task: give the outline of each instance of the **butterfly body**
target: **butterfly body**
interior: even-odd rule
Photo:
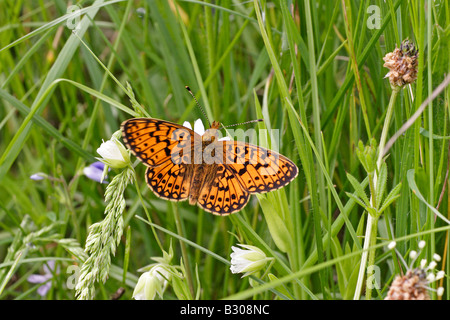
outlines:
[[[146,171],[146,182],[154,193],[159,197],[167,200],[176,201],[188,200],[191,205],[196,204],[205,210],[214,214],[225,215],[239,211],[247,204],[251,193],[262,193],[278,189],[292,181],[298,175],[298,169],[291,160],[275,152],[245,142],[220,140],[217,136],[220,123],[215,121],[201,136],[189,128],[181,125],[162,120],[148,118],[135,118],[123,122],[121,128],[124,142],[134,155],[148,167]]]
[[[209,164],[205,165],[201,164],[196,166],[192,165],[190,166],[194,167],[193,171],[194,171],[190,189],[189,196],[189,203],[194,206],[197,202],[202,188],[209,188],[212,182],[211,175],[214,171],[213,165]]]

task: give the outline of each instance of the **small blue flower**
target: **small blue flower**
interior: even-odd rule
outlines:
[[[97,182],[108,183],[107,181],[101,181],[105,165],[103,162],[97,161],[86,167],[83,170],[83,172],[88,178]]]
[[[39,172],[37,173],[36,173],[30,176],[30,179],[37,181],[42,180],[46,178],[47,178],[47,174]]]
[[[33,274],[29,276],[27,280],[28,282],[37,284],[38,283],[42,283],[42,285],[38,288],[37,292],[40,296],[44,297],[50,289],[51,287],[52,282],[49,280],[53,278],[54,275],[53,272],[55,269],[55,260],[51,260],[44,264],[44,273],[43,275],[39,274]],[[56,274],[60,273],[59,272],[59,267],[56,271]]]

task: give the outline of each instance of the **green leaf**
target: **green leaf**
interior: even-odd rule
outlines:
[[[351,199],[352,199],[366,210],[370,209],[369,208],[369,206],[368,206],[358,197],[351,193],[347,192],[346,191],[346,195]]]
[[[355,177],[354,177],[349,173],[346,174],[349,181],[352,185],[355,190],[355,191],[359,198],[361,198],[363,202],[364,200],[365,206],[371,207],[370,206],[370,201],[362,186],[357,180]]]
[[[274,208],[274,206],[271,201],[268,200],[265,195],[257,195],[258,199],[261,207],[263,211],[270,233],[274,241],[277,246],[282,252],[288,252],[291,248],[292,242],[292,238],[284,220],[282,220],[278,213]]]
[[[393,188],[384,201],[383,205],[381,207],[378,211],[379,215],[380,214],[396,199],[400,196],[401,184],[402,183],[399,183]]]
[[[288,291],[285,285],[278,285],[280,286],[276,286],[274,289],[280,292],[285,296],[290,298],[291,299],[295,299],[292,294]],[[270,280],[271,281],[275,281],[279,279],[274,275],[271,273],[269,273],[268,276]]]
[[[380,169],[378,173],[378,176],[376,190],[376,199],[377,209],[379,208],[381,203],[382,203],[383,196],[386,189],[387,179],[387,166],[385,162],[383,162]]]
[[[415,181],[415,171],[414,169],[410,169],[407,173],[407,178],[410,189],[411,189],[418,199],[422,201],[427,207],[444,221],[448,224],[450,224],[450,221],[436,209],[428,203],[424,197],[421,193]]]

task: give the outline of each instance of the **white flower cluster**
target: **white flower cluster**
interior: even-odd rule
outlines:
[[[440,255],[435,253],[433,256],[433,260],[428,263],[427,259],[420,259],[419,268],[414,269],[423,274],[425,279],[420,279],[421,286],[425,286],[423,288],[431,291],[435,291],[438,296],[442,296],[444,292],[444,288],[440,287],[436,289],[431,288],[429,285],[432,283],[441,279],[445,276],[445,271],[441,270],[435,273],[435,269],[438,263],[441,259]],[[413,270],[413,267],[417,259],[420,255],[421,251],[426,245],[425,241],[421,240],[418,244],[419,252],[415,250],[411,250],[409,253],[409,257],[411,260],[409,267],[397,251],[398,256],[402,261],[408,270]],[[387,246],[389,250],[395,250],[396,242],[392,241]]]

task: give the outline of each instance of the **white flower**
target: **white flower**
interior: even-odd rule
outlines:
[[[437,254],[433,254],[433,261],[428,263],[427,259],[421,259],[418,267],[414,267],[417,258],[421,255],[422,251],[426,246],[426,242],[422,240],[418,244],[419,251],[411,250],[409,255],[412,260],[408,267],[400,254],[399,257],[405,265],[407,269],[406,275],[401,276],[397,276],[391,285],[389,291],[385,300],[431,300],[428,291],[436,292],[439,297],[444,293],[444,289],[441,287],[435,289],[430,286],[432,283],[442,279],[445,275],[444,270],[438,271],[435,274],[437,263],[442,258]]]
[[[114,137],[109,140],[102,143],[100,147],[96,151],[100,154],[102,158],[96,158],[101,161],[108,166],[117,169],[127,167],[130,163],[130,159],[129,154],[124,146]]]
[[[137,300],[154,300],[157,293],[161,299],[163,294],[163,293],[166,288],[171,277],[170,272],[159,263],[154,266],[148,271],[143,273],[140,277],[136,286],[133,293],[133,298]]]
[[[194,123],[194,132],[200,135],[201,136],[203,136],[205,133],[206,132],[203,124],[201,120],[202,119],[197,119]],[[183,124],[183,126],[187,128],[192,130],[192,128],[191,124],[187,121],[186,120]],[[230,137],[225,137],[218,139],[218,141],[229,141],[231,140]]]
[[[233,253],[231,253],[231,265],[230,269],[232,273],[244,273],[243,277],[247,276],[258,271],[262,269],[270,258],[267,258],[263,251],[255,246],[239,244],[238,245],[248,250],[246,250],[233,246],[232,247]]]

